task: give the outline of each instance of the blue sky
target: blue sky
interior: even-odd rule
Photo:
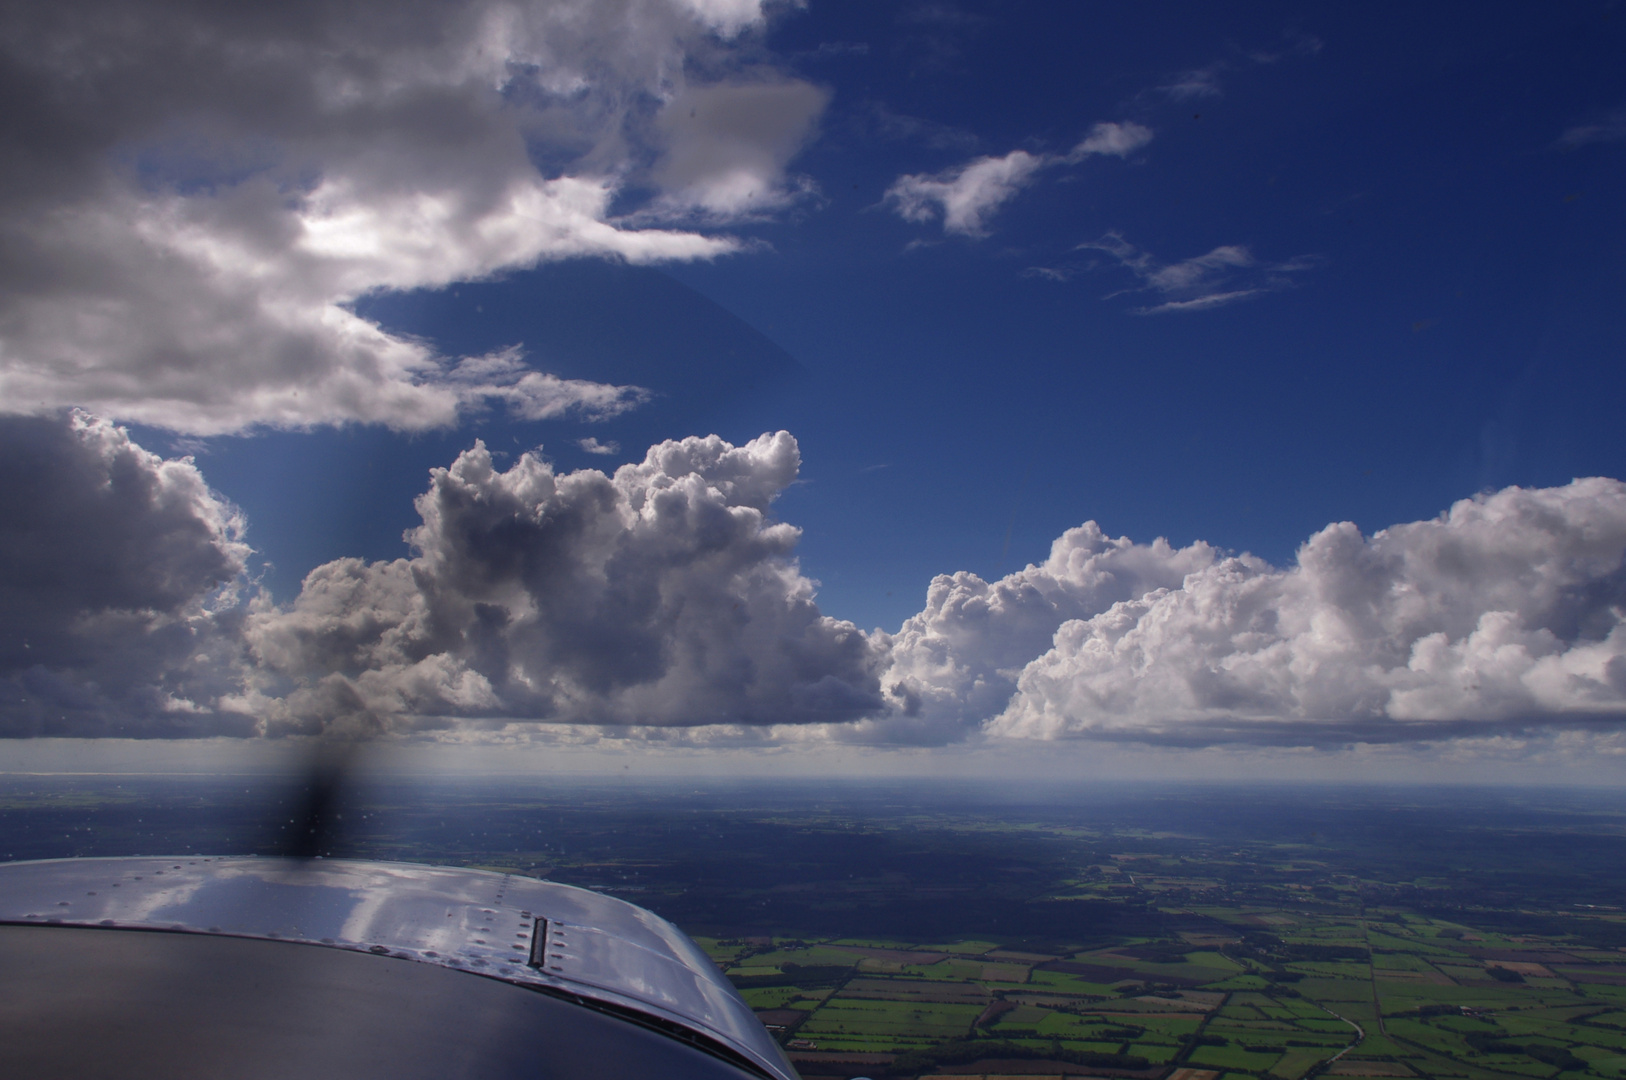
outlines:
[[[383,730],[706,728],[707,700],[726,726],[714,745],[958,745],[1001,736],[1327,745],[1614,737],[1620,551],[1588,547],[1625,498],[1615,487],[1573,488],[1572,477],[1626,478],[1626,9],[1610,1],[1533,5],[807,3],[628,0],[568,29],[569,2],[449,6],[421,40],[368,4],[309,5],[279,21],[163,6],[150,36],[78,98],[68,69],[32,58],[42,40],[89,57],[111,47],[96,3],[8,30],[7,63],[42,104],[40,131],[4,134],[25,155],[0,211],[46,269],[31,275],[21,254],[7,273],[4,394],[17,415],[65,422],[67,408],[124,426],[147,452],[190,455],[212,501],[187,504],[213,532],[175,607],[84,600],[85,611],[156,612],[145,633],[235,580],[251,661],[203,678],[196,657],[85,710],[76,729],[54,703],[87,679],[110,686],[64,646],[62,664],[15,660],[21,734],[152,734],[107,718],[160,699],[164,716],[236,716],[222,730],[318,731],[356,714]],[[426,656],[458,668],[427,700],[359,655],[291,658],[289,641],[328,640],[318,610],[352,628],[361,607],[300,590],[311,570],[419,556],[447,593],[493,579],[500,528],[477,543],[419,529],[431,469],[445,469],[480,438],[502,471],[530,452],[554,475],[614,470],[663,441],[714,434],[743,448],[763,432],[790,431],[800,453],[793,479],[777,443],[751,459],[776,486],[771,501],[718,488],[719,499],[802,530],[762,558],[793,607],[851,623],[801,663],[779,698],[719,687],[718,665],[680,683],[697,704],[668,714],[642,701],[647,671],[591,674],[546,639],[622,646],[611,605],[524,646],[538,649],[524,685],[570,670],[562,698],[505,690],[467,629],[398,661],[421,676]],[[1294,559],[1329,523],[1353,522],[1368,548],[1351,564],[1413,567],[1422,548],[1370,539],[1388,526],[1430,521],[1471,496],[1483,566],[1452,578],[1453,517],[1427,571],[1396,570],[1371,595],[1432,597],[1451,617],[1383,615],[1337,658],[1366,689],[1329,695],[1244,674],[1263,645],[1201,663],[1250,689],[1205,696],[1194,668],[1174,675],[1183,705],[1150,691],[1177,645],[1145,646],[1147,676],[1128,699],[1088,666],[1111,607],[1248,553],[1238,573],[1283,583],[1270,618],[1291,622],[1303,588]],[[1175,555],[1145,574],[1105,570],[1118,584],[1054,604],[1022,637],[1024,655],[935,623],[927,587],[937,575],[975,574],[1016,594],[1071,577],[1020,578],[1083,522]],[[1431,682],[1430,633],[1458,664],[1509,622],[1525,661],[1517,699],[1457,701]],[[672,667],[702,638],[758,673],[771,662],[709,624],[644,643]],[[128,450],[111,434],[26,429],[15,454],[95,445],[105,465]],[[463,598],[530,619],[558,586],[523,577],[527,601]],[[254,58],[225,69],[184,50],[175,27]],[[279,69],[272,46],[332,46],[314,75]],[[366,706],[288,704],[341,676]],[[496,497],[475,477],[430,492],[456,508]],[[1331,657],[1283,630],[1296,680]],[[1326,600],[1348,626],[1368,607]]]
[[[736,441],[785,427],[801,441],[807,465],[777,511],[806,530],[801,553],[829,611],[889,630],[917,609],[927,580],[951,567],[993,576],[1039,558],[1062,529],[1094,517],[1113,535],[1199,539],[1284,562],[1314,529],[1347,518],[1370,530],[1431,515],[1481,488],[1558,484],[1580,475],[1626,475],[1617,421],[1626,325],[1621,142],[1563,147],[1561,137],[1626,101],[1619,20],[1608,5],[1466,7],[1145,4],[1119,10],[1039,4],[958,7],[816,3],[773,19],[765,36],[769,55],[832,93],[820,133],[791,163],[819,193],[777,219],[734,227],[762,247],[715,261],[622,270],[572,262],[469,287],[368,301],[387,325],[427,336],[453,355],[522,343],[534,362],[578,377],[640,382],[671,396],[699,381],[709,398],[587,425],[477,420],[431,436],[361,430],[217,440],[202,457],[211,481],[250,512],[255,545],[275,557],[279,592],[316,564],[341,555],[397,556],[424,474],[480,435],[504,449],[540,445],[565,468],[635,460],[656,439],[715,432]],[[981,154],[1066,150],[1099,122],[1128,120],[1154,131],[1143,151],[1051,169],[990,216],[985,237],[951,236],[888,212],[881,196],[899,175],[947,170]],[[1078,248],[1114,232],[1164,265],[1239,246],[1256,262],[1228,280],[1267,292],[1210,310],[1134,315],[1160,299],[1105,252]],[[688,286],[697,327],[680,345],[660,343],[675,310],[639,314],[656,274]],[[772,380],[794,361],[802,376],[751,395],[735,392],[739,363],[707,364],[707,349],[742,352]],[[571,315],[532,297],[569,287],[585,327],[548,325]],[[610,348],[589,341],[599,305],[625,320]],[[572,444],[585,433],[621,443],[619,456],[586,455]],[[1297,259],[1308,268],[1279,276],[1264,268]]]

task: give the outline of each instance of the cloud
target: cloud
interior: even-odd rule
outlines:
[[[782,173],[823,107],[824,92],[757,66],[750,41],[763,16],[759,0],[397,0],[246,6],[161,0],[135,10],[113,0],[68,0],[16,9],[0,28],[0,63],[13,107],[0,124],[0,236],[0,410],[47,415],[68,404],[193,435],[358,421],[414,430],[453,423],[463,411],[494,401],[544,413],[571,393],[601,401],[616,389],[525,385],[512,368],[485,384],[418,341],[390,335],[353,313],[350,302],[379,290],[435,288],[553,259],[594,256],[640,263],[717,258],[742,248],[735,237],[646,225],[623,201],[639,195],[665,215],[715,225],[782,206],[796,188]]]
[[[1217,63],[1207,67],[1184,72],[1174,78],[1172,82],[1156,87],[1157,91],[1172,100],[1182,102],[1207,97],[1219,96],[1222,92],[1218,77],[1227,66]]]
[[[1626,139],[1626,109],[1620,109],[1595,121],[1571,126],[1556,140],[1555,145],[1558,149],[1571,150],[1591,144],[1619,142]]]
[[[52,417],[0,417],[0,650],[0,736],[245,734],[252,726],[246,717],[217,715],[211,702],[232,686],[237,602],[248,549],[241,515],[209,489],[190,459],[164,461],[134,444],[123,430],[78,412]]]
[[[888,141],[915,142],[934,149],[968,152],[976,148],[980,141],[975,134],[965,129],[933,120],[895,112],[882,103],[873,102],[856,118],[861,130]]]
[[[1310,538],[1287,568],[1197,542],[1184,547],[1112,538],[1091,521],[1058,537],[1045,561],[992,582],[965,571],[934,578],[923,609],[893,633],[868,633],[821,612],[794,555],[800,531],[771,517],[771,504],[799,473],[798,444],[784,431],[736,447],[715,436],[665,442],[609,475],[594,468],[562,473],[532,454],[502,471],[480,443],[430,475],[409,557],[385,563],[343,558],[315,569],[285,605],[253,589],[241,514],[210,490],[191,459],[160,460],[105,420],[70,413],[0,420],[0,736],[268,736],[326,731],[467,740],[528,738],[543,726],[564,742],[618,741],[670,747],[923,746],[1075,738],[1162,745],[1369,745],[1546,746],[1574,731],[1604,748],[1626,731],[1626,482],[1595,477],[1548,489],[1510,488],[1461,501],[1441,516],[1364,535],[1351,523],[1331,524]]]
[[[408,534],[415,557],[376,564],[345,558],[316,568],[290,603],[278,606],[246,580],[242,516],[209,490],[191,459],[165,461],[133,444],[124,430],[79,413],[51,418],[0,418],[0,496],[8,507],[0,531],[0,736],[272,736],[333,730],[358,735],[461,732],[472,737],[539,724],[648,731],[669,726],[826,724],[884,710],[878,675],[884,657],[857,627],[821,614],[793,553],[800,531],[769,516],[770,504],[796,477],[800,459],[796,441],[783,431],[736,447],[714,436],[662,443],[610,476],[591,469],[561,474],[529,453],[503,472],[480,443],[433,476],[417,505],[423,523]]]
[[[1161,263],[1149,253],[1135,247],[1114,231],[1098,240],[1079,244],[1076,250],[1104,251],[1141,280],[1142,286],[1127,292],[1151,292],[1161,297],[1162,302],[1133,309],[1134,314],[1160,314],[1211,309],[1291,287],[1294,282],[1293,276],[1320,265],[1320,260],[1308,255],[1273,264],[1260,263],[1245,245],[1221,245],[1207,253],[1174,263]],[[1031,272],[1064,281],[1070,270],[1035,268]]]
[[[761,23],[763,19],[762,0],[678,0],[678,6],[691,12],[705,25],[724,37],[733,37],[748,27]]]
[[[1071,620],[1086,618],[1158,589],[1177,586],[1189,574],[1212,565],[1217,553],[1204,542],[1177,549],[1160,539],[1148,545],[1108,536],[1092,521],[1057,538],[1046,560],[991,583],[968,571],[938,576],[929,585],[924,609],[904,622],[896,634],[877,636],[891,661],[881,679],[894,713],[857,726],[842,737],[860,741],[944,743],[962,739],[1004,708],[1025,665],[1048,649],[1057,630]]]
[[[553,419],[569,414],[591,421],[608,419],[637,407],[649,399],[650,391],[638,386],[617,386],[576,379],[567,379],[529,369],[524,362],[522,351],[515,346],[485,356],[464,358],[447,373],[447,385],[455,391],[461,390],[466,401],[497,400],[505,402],[513,415],[529,420]]]
[[[1221,559],[1182,581],[1061,626],[1050,649],[1024,667],[1015,697],[986,728],[993,735],[1034,738],[1078,736],[1176,743],[1235,741],[1315,743],[1415,741],[1531,729],[1619,725],[1626,711],[1626,483],[1597,477],[1550,489],[1509,489],[1461,501],[1437,519],[1392,527],[1365,538],[1350,522],[1330,525],[1305,543],[1294,566],[1280,570],[1248,555]]]
[[[987,235],[986,220],[1035,180],[1039,169],[1058,164],[1076,164],[1093,155],[1125,157],[1152,141],[1152,130],[1132,122],[1119,123],[1101,122],[1066,155],[1033,154],[1019,149],[1000,157],[988,155],[934,174],[905,174],[893,182],[882,200],[907,221],[923,223],[942,218],[944,232],[976,237]]]
[[[665,150],[652,175],[665,193],[641,216],[649,219],[697,217],[724,223],[785,207],[813,188],[809,179],[790,186],[784,182],[786,165],[810,136],[829,99],[829,93],[802,81],[780,80],[687,88],[664,105],[656,121]]]
[[[1185,102],[1223,95],[1222,75],[1250,67],[1269,66],[1291,57],[1315,56],[1323,47],[1323,42],[1314,36],[1291,32],[1281,47],[1276,49],[1259,49],[1235,54],[1202,67],[1179,73],[1169,82],[1155,88],[1153,92],[1175,102]]]
[[[985,219],[1031,182],[1033,175],[1046,161],[1041,157],[1017,149],[1001,157],[983,156],[963,165],[935,174],[910,174],[899,177],[885,193],[885,199],[904,220],[923,223],[942,217],[944,232],[972,236],[986,235]]]
[[[1101,155],[1125,157],[1148,144],[1153,138],[1152,130],[1142,125],[1132,122],[1117,123],[1103,122],[1095,125],[1091,132],[1062,159],[1072,164],[1094,155]]]
[[[601,442],[595,437],[588,437],[576,441],[579,448],[588,453],[596,455],[609,456],[614,455],[620,452],[620,444],[614,441]]]
[[[514,721],[601,725],[786,724],[841,721],[881,709],[875,649],[855,626],[822,615],[792,553],[800,531],[770,518],[768,505],[796,477],[800,455],[794,438],[781,431],[736,448],[715,436],[663,443],[609,477],[595,469],[559,474],[529,454],[503,473],[479,443],[432,477],[430,488],[416,503],[424,523],[408,534],[416,557],[381,563],[340,560],[313,570],[292,604],[250,613],[243,633],[255,665],[247,690],[222,704],[230,711],[253,714],[268,733],[317,731],[335,726],[370,732],[506,725]]]

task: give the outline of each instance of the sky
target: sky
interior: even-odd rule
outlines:
[[[315,736],[385,743],[425,768],[474,766],[953,773],[1616,781],[1626,757],[1626,364],[1626,6],[1607,0],[1549,4],[852,3],[841,0],[305,0],[258,9],[198,0],[13,4],[0,18],[0,234],[0,769],[266,761]]]

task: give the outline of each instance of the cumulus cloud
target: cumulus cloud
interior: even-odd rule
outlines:
[[[545,723],[640,730],[699,724],[756,727],[840,722],[885,709],[877,677],[884,658],[856,626],[822,615],[793,555],[800,531],[771,517],[770,504],[799,472],[798,444],[783,431],[736,447],[714,436],[662,443],[610,476],[593,469],[561,474],[532,454],[501,471],[481,444],[435,472],[417,504],[423,523],[409,533],[415,557],[376,564],[346,558],[316,568],[292,602],[280,606],[246,582],[242,517],[208,488],[191,459],[165,461],[135,445],[124,430],[77,412],[55,418],[0,418],[0,495],[8,509],[0,534],[0,736],[117,734],[144,737],[342,732],[359,735],[454,729],[472,733]]]
[[[1441,516],[1364,535],[1347,521],[1318,531],[1287,568],[1197,542],[1184,547],[1110,537],[1092,521],[1057,538],[1047,559],[991,583],[967,571],[934,578],[923,609],[893,633],[867,633],[822,612],[794,557],[799,530],[772,517],[771,504],[799,473],[799,447],[784,431],[736,447],[715,436],[665,442],[611,474],[592,469],[561,473],[533,454],[502,470],[480,443],[431,476],[408,558],[376,563],[344,558],[315,569],[285,605],[252,588],[242,515],[210,490],[191,459],[164,460],[135,445],[124,430],[81,413],[0,419],[0,735],[272,735],[334,731],[482,738],[548,729],[567,742],[609,738],[675,746],[933,745],[1004,738],[1083,738],[1176,745],[1404,743],[1475,739],[1500,745],[1579,730],[1603,747],[1626,727],[1626,482],[1595,478],[1547,489],[1510,488],[1461,501]]]
[[[1626,718],[1626,483],[1594,478],[1551,489],[1509,489],[1459,502],[1438,519],[1396,526],[1365,538],[1352,523],[1332,524],[1305,543],[1294,566],[1279,570],[1247,555],[1220,560],[1190,574],[1178,587],[1162,588],[1060,627],[1049,650],[1024,667],[1012,702],[987,726],[991,734],[1035,738],[1090,736],[1157,741],[1405,741],[1528,727],[1579,727]]]
[[[1029,566],[992,584],[966,571],[935,577],[929,586],[924,609],[904,622],[896,634],[878,636],[891,661],[882,679],[893,713],[870,721],[840,736],[858,741],[949,742],[966,737],[985,720],[1001,711],[1015,690],[1019,672],[1049,647],[1057,630],[1069,621],[1088,617],[1161,588],[1176,586],[1189,574],[1213,564],[1217,553],[1204,542],[1177,549],[1160,539],[1148,545],[1108,536],[1092,521],[1057,538],[1045,563]]]
[[[1160,314],[1206,310],[1227,305],[1291,287],[1297,274],[1317,267],[1321,260],[1307,255],[1276,263],[1261,263],[1245,245],[1221,245],[1204,254],[1173,263],[1164,263],[1133,245],[1116,232],[1110,232],[1100,239],[1080,244],[1076,250],[1104,251],[1141,281],[1142,285],[1124,292],[1151,292],[1161,301],[1132,309],[1135,314]],[[1071,274],[1066,269],[1036,268],[1030,272],[1063,280]]]
[[[210,490],[191,460],[164,461],[131,442],[123,430],[80,413],[53,417],[0,417],[0,650],[0,735],[191,735],[248,732],[248,718],[215,713],[214,699],[232,687],[238,592],[247,555],[241,515]]]
[[[541,721],[597,725],[788,724],[846,720],[881,708],[875,649],[855,626],[822,615],[792,553],[800,531],[770,518],[768,505],[797,475],[800,455],[794,438],[781,431],[736,448],[715,436],[663,443],[610,477],[594,469],[561,474],[530,454],[502,472],[481,444],[433,474],[429,490],[416,502],[424,523],[409,534],[416,557],[385,563],[340,560],[314,570],[291,605],[252,612],[243,633],[254,662],[251,685],[224,707],[257,716],[267,732],[316,731],[335,725],[394,731]]]
[[[907,221],[923,223],[941,219],[946,233],[975,237],[987,235],[987,219],[1034,181],[1040,169],[1056,164],[1076,164],[1091,156],[1126,157],[1152,140],[1152,130],[1134,122],[1116,123],[1105,122],[1098,125],[1066,155],[1034,154],[1019,149],[999,157],[988,155],[934,174],[907,174],[899,177],[887,190],[883,201]]]
[[[601,442],[594,436],[577,440],[578,447],[588,453],[603,456],[611,456],[620,452],[620,444],[614,441]]]
[[[11,6],[0,19],[0,69],[12,106],[0,120],[0,237],[0,409],[45,415],[68,404],[193,434],[359,421],[415,429],[452,423],[463,409],[506,401],[528,417],[578,405],[590,415],[625,388],[530,383],[511,367],[488,370],[489,379],[354,315],[349,302],[378,290],[432,288],[564,257],[611,257],[638,263],[713,258],[740,249],[730,236],[647,226],[611,204],[637,191],[673,218],[692,208],[710,225],[781,206],[795,189],[782,172],[823,107],[823,92],[770,71],[743,78],[744,36],[764,20],[760,0],[372,0],[278,4],[67,2]]]

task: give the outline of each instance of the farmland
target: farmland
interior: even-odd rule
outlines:
[[[882,792],[855,786],[624,790],[584,785],[542,792],[520,783],[428,787],[380,784],[353,792],[332,854],[470,865],[534,874],[622,896],[665,915],[691,933],[779,1038],[806,1077],[1085,1075],[1142,1080],[1303,1080],[1320,1075],[1495,1080],[1626,1080],[1626,806],[1611,795],[1459,793],[1435,800],[1415,793],[1125,789],[1018,802],[947,797],[927,786]],[[271,849],[294,791],[203,783],[12,780],[0,787],[0,832],[12,857]]]
[[[1626,972],[1619,948],[1537,935],[1474,930],[1471,925],[1391,908],[1342,913],[1208,905],[1202,912],[1171,910],[1168,937],[1134,938],[1114,947],[1052,952],[1001,950],[984,941],[941,943],[884,942],[884,949],[847,947],[841,942],[701,940],[731,976],[742,982],[779,984],[744,991],[810,1070],[823,1066],[841,1067],[844,1053],[907,1055],[952,1043],[1007,1047],[1088,1075],[1162,1076],[1172,1068],[1196,1069],[1226,1079],[1298,1080],[1313,1073],[1490,1080],[1626,1075]],[[1085,969],[1110,982],[1088,982],[1066,974]],[[951,948],[961,960],[940,959]]]

